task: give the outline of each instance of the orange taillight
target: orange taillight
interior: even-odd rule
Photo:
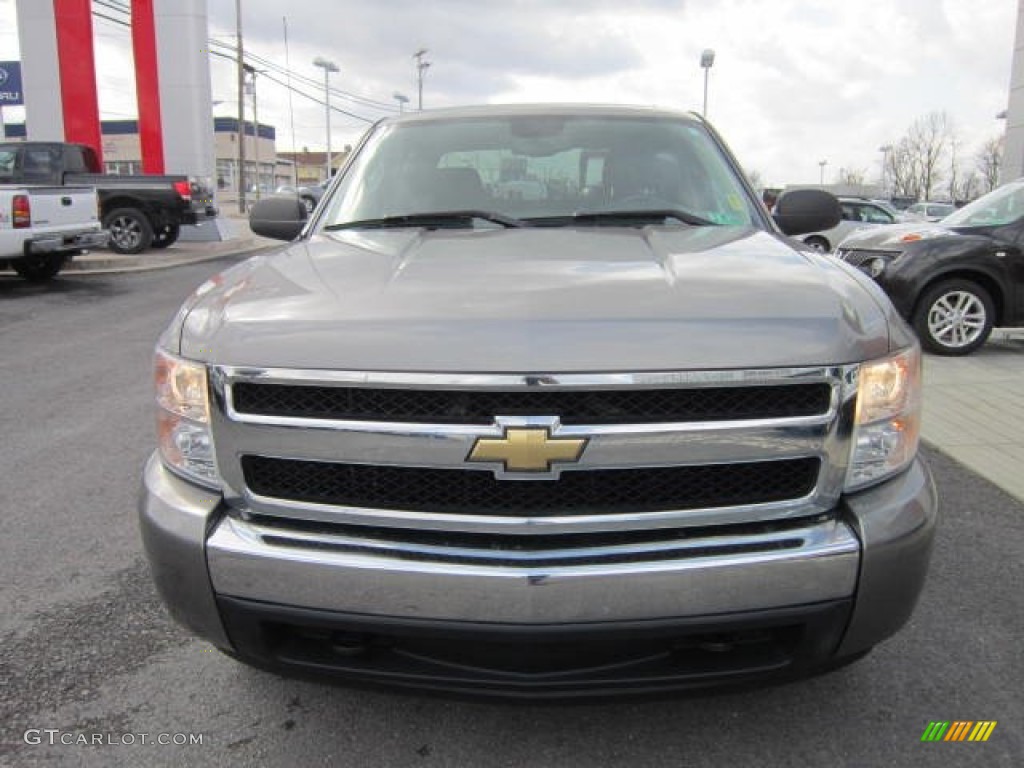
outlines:
[[[31,228],[31,209],[29,196],[24,194],[17,194],[13,196],[12,209],[12,216],[13,228],[18,229]]]

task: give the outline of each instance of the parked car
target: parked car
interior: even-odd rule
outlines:
[[[312,213],[322,198],[331,179],[327,179],[317,184],[310,186],[300,186],[297,191],[298,196],[308,214]]]
[[[830,252],[838,243],[855,230],[865,227],[893,224],[899,221],[899,214],[891,211],[879,203],[861,198],[839,197],[843,217],[837,226],[825,231],[807,234],[801,238],[807,245],[820,252]]]
[[[890,228],[856,232],[842,242],[835,255],[871,275],[888,294],[901,314],[913,324],[925,348],[941,355],[966,355],[982,346],[994,327],[1024,327],[1024,179],[1002,186],[934,224],[905,224]]]
[[[72,256],[90,248],[103,247],[107,241],[107,234],[101,230],[95,189],[87,187],[20,187],[0,185],[0,266],[9,266],[22,277],[33,282],[44,282],[56,276]]]
[[[906,210],[906,214],[917,220],[922,220],[932,222],[936,222],[952,213],[956,210],[955,206],[949,203],[927,202],[921,202],[910,205]]]
[[[719,136],[698,115],[645,108],[547,104],[441,109],[395,116],[376,123],[327,193],[329,204],[311,219],[296,198],[271,197],[253,206],[252,232],[289,241],[287,248],[237,265],[197,290],[159,341],[154,368],[159,448],[146,467],[140,503],[141,528],[156,584],[176,619],[241,661],[278,670],[465,693],[542,697],[616,694],[802,676],[854,661],[905,624],[924,582],[937,514],[934,486],[918,451],[920,348],[911,330],[871,281],[828,255],[796,252],[785,236],[831,228],[840,217],[836,198],[819,189],[790,190],[768,214]],[[507,160],[521,178],[543,178],[549,194],[500,197],[485,183]]]
[[[907,214],[890,200],[876,199],[871,199],[870,202],[874,203],[894,216],[896,223],[911,221],[915,218]]]

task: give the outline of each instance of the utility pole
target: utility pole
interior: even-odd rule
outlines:
[[[418,78],[418,110],[422,112],[423,106],[423,82],[425,70],[431,66],[431,62],[424,60],[424,56],[428,53],[428,49],[421,49],[412,56],[416,59],[416,66]]]
[[[291,83],[290,61],[289,52],[287,17],[282,17],[283,25],[287,75],[287,81],[291,138],[292,167],[293,185],[297,190],[298,187],[297,166],[294,116],[293,103],[293,95]]]
[[[244,66],[242,26],[241,0],[236,0],[237,68],[238,102],[238,195],[239,213],[246,213],[245,150],[244,92],[245,71]]]
[[[254,128],[254,154],[255,176],[255,199],[259,202],[261,195],[261,177],[260,158],[258,109],[256,80],[258,71],[250,65],[244,65],[250,77],[250,83],[253,102]]]

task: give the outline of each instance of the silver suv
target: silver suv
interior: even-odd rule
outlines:
[[[817,251],[825,253],[830,252],[853,231],[867,227],[899,223],[901,218],[881,204],[861,198],[839,197],[842,213],[842,220],[834,227],[824,231],[810,233],[799,238]]]

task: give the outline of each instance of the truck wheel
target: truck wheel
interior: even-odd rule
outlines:
[[[162,230],[154,233],[153,239],[151,245],[154,248],[166,248],[176,242],[180,234],[180,225],[176,224],[166,225]]]
[[[67,258],[64,254],[34,254],[12,261],[11,265],[17,274],[31,282],[47,282],[57,275],[65,265]]]
[[[817,236],[811,236],[813,237],[806,238],[804,242],[816,251],[823,253],[828,253],[830,250],[830,244],[825,238]]]
[[[925,349],[940,355],[951,356],[960,356],[969,354],[984,344],[991,332],[994,321],[994,303],[986,290],[972,280],[954,279],[939,283],[929,288],[922,297],[914,313],[913,324]]]
[[[104,218],[103,225],[110,233],[109,247],[115,252],[121,254],[138,254],[150,247],[153,240],[153,230],[147,218],[139,210],[128,208],[121,208],[113,211]]]

